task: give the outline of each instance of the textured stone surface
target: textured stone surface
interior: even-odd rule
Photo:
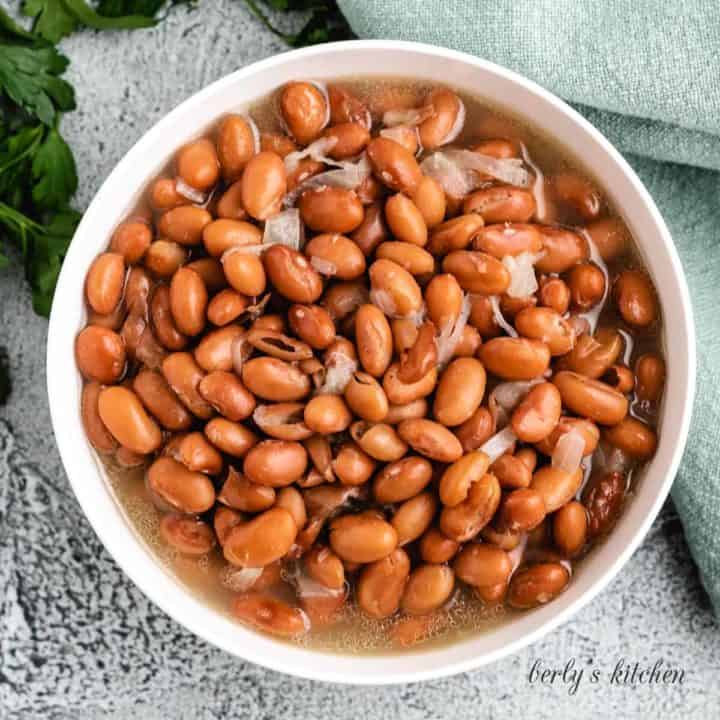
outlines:
[[[301,718],[473,718],[477,717],[548,718],[707,718],[716,716],[719,702],[720,635],[684,543],[679,522],[671,506],[665,507],[645,542],[607,590],[569,623],[523,652],[480,671],[437,682],[390,688],[348,688],[292,679],[237,660],[193,637],[151,604],[120,571],[84,520],[64,475],[50,429],[45,388],[44,356],[46,322],[32,314],[28,295],[16,273],[0,272],[0,345],[8,345],[14,386],[9,405],[0,410],[0,720],[120,719]],[[130,34],[80,34],[65,42],[80,109],[66,119],[65,129],[78,158],[81,184],[77,205],[84,207],[122,154],[161,116],[193,92],[238,67],[285,48],[250,17],[239,0],[206,0],[201,11],[177,11],[158,29]],[[659,659],[686,672],[683,685],[612,687],[606,679],[619,659],[651,663]],[[528,684],[528,673],[535,660],[560,669],[571,657],[587,671],[575,695],[557,681],[553,687]],[[603,670],[597,686],[589,683],[590,667]]]

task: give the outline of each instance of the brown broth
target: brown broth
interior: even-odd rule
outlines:
[[[183,586],[208,605],[227,615],[234,592],[221,551],[216,547],[210,554],[199,559],[187,559],[170,548],[160,539],[159,530],[160,511],[153,505],[143,479],[144,468],[127,469],[119,467],[113,459],[103,458],[104,463],[116,498],[131,525],[146,544],[153,555]],[[506,138],[521,141],[529,157],[547,174],[568,170],[581,174],[592,182],[592,174],[555,139],[544,136],[525,121],[494,108],[481,98],[459,92],[467,111],[465,128],[456,143],[465,145],[485,139]],[[402,619],[396,617],[380,621],[366,618],[351,597],[336,624],[328,628],[315,630],[294,642],[307,647],[352,654],[379,652],[408,652],[408,648],[398,648],[391,639],[393,627]],[[519,612],[503,606],[487,607],[476,599],[471,591],[458,583],[448,606],[436,613],[428,639],[418,647],[448,644],[474,633],[479,633],[500,623],[509,622]],[[427,83],[399,78],[385,79],[362,78],[336,82],[367,101],[376,123],[384,108],[417,106],[430,87]],[[249,111],[262,132],[280,132],[275,94],[251,105]],[[651,350],[662,351],[661,321],[651,331],[641,334],[626,349],[624,362],[632,368],[638,355]],[[625,254],[606,268],[611,279],[620,268],[642,267],[640,256],[635,247],[629,247]],[[623,327],[623,323],[612,303],[606,302],[599,316],[599,323]],[[657,422],[658,409],[648,412],[635,401],[631,412],[654,426]],[[559,215],[558,222],[572,224],[573,217]],[[630,473],[628,484],[630,490],[635,480],[636,473]],[[144,200],[135,210],[146,212],[147,205]],[[211,128],[205,135],[214,134]]]

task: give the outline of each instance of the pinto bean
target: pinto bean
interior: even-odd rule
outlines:
[[[558,389],[562,398],[563,404],[573,412],[604,425],[616,425],[627,415],[628,407],[628,401],[625,396],[605,383],[568,371],[561,371],[554,376],[552,381]]]
[[[654,289],[648,277],[642,272],[634,270],[623,270],[615,281],[614,292],[618,309],[624,321],[629,325],[636,328],[645,328],[653,324],[658,316],[657,301]]]
[[[439,423],[422,418],[402,421],[398,427],[399,436],[419,453],[433,460],[444,462],[453,462],[462,456],[462,448],[458,439],[445,427]]]
[[[550,434],[557,424],[560,418],[562,407],[561,394],[552,383],[546,382],[534,386],[513,412],[511,419],[511,425],[516,436],[524,442],[532,443],[541,441]]]
[[[455,576],[453,570],[446,565],[423,564],[415,568],[410,574],[402,596],[400,605],[403,611],[411,615],[423,615],[439,608],[449,599],[454,587]]]
[[[108,252],[100,255],[94,260],[88,272],[85,287],[87,300],[93,310],[98,313],[105,315],[111,313],[121,300],[125,279],[125,262],[122,254]]]
[[[485,370],[481,362],[473,358],[457,358],[451,362],[441,376],[438,384],[433,406],[433,412],[438,422],[446,426],[452,427],[460,425],[470,419],[479,407],[484,395],[486,382],[486,375]]]
[[[122,338],[116,333],[109,329],[92,325],[88,325],[78,335],[75,342],[75,353],[76,361],[81,372],[86,378],[103,383],[112,383],[117,381],[121,378],[126,366],[126,352]]]
[[[348,233],[359,227],[364,217],[364,212],[362,204],[354,191],[327,186],[319,188],[307,190],[301,195],[298,205],[302,219],[308,227],[318,232],[325,233]]]
[[[405,193],[411,196],[417,189],[422,178],[421,170],[414,156],[400,144],[384,137],[379,137],[370,141],[367,147],[367,155],[376,178],[392,190]]]
[[[115,451],[118,443],[102,421],[98,408],[98,401],[99,395],[102,390],[102,385],[96,381],[92,381],[83,386],[81,398],[81,414],[84,428],[89,441],[96,450],[103,453],[111,453]]]
[[[482,345],[479,351],[481,361],[489,371],[506,380],[529,380],[542,375],[547,370],[550,360],[550,351],[547,345],[541,341],[522,338],[515,338],[501,337],[492,339]]]
[[[485,295],[498,295],[503,293],[508,289],[510,282],[510,274],[503,264],[495,258],[482,252],[477,252],[458,250],[449,253],[444,259],[442,265],[443,271],[454,275],[462,288],[469,292]]]
[[[543,499],[547,513],[554,512],[571,500],[579,489],[583,477],[582,468],[578,468],[575,472],[569,473],[557,467],[549,466],[544,466],[534,473],[530,488],[538,493]]]
[[[570,578],[568,570],[561,563],[541,563],[522,569],[515,573],[511,579],[508,597],[509,604],[515,608],[526,609],[547,603],[561,593],[567,585]]]
[[[255,136],[255,132],[247,118],[241,115],[232,114],[225,117],[221,123],[218,131],[217,152],[224,180],[228,183],[232,183],[240,177],[243,170],[257,149],[256,145],[258,141]]]
[[[439,528],[449,538],[460,543],[467,542],[477,535],[490,521],[498,508],[501,497],[500,486],[497,479],[494,475],[487,473],[477,481],[472,483],[466,499],[459,504],[452,507],[445,507],[440,514]]]
[[[392,525],[373,515],[358,514],[360,515],[345,515],[333,520],[330,526],[330,544],[333,550],[341,559],[361,563],[371,563],[386,557],[397,547],[397,534]]]
[[[357,600],[362,611],[370,617],[379,619],[391,616],[397,611],[410,573],[410,561],[406,552],[400,548],[396,548],[388,555],[367,565],[363,570],[358,580],[357,587]]]
[[[300,478],[306,470],[307,464],[307,453],[304,447],[298,442],[279,440],[263,440],[252,447],[244,457],[243,468],[244,473],[250,481],[272,487],[283,487],[291,484]]]
[[[162,456],[154,461],[147,472],[146,479],[149,489],[165,503],[176,510],[184,513],[195,514],[204,512],[212,507],[215,501],[215,491],[211,480],[202,473],[189,470],[180,462],[170,457]]]
[[[297,535],[298,530],[292,515],[287,509],[279,507],[273,507],[257,515],[246,523],[242,523],[232,528],[226,538],[223,548],[224,558],[233,565],[244,567],[264,567],[283,557],[291,548]]]
[[[287,179],[285,167],[281,157],[274,152],[262,151],[250,159],[246,165],[241,178],[241,198],[243,207],[250,216],[258,220],[265,220],[279,211],[281,206],[281,201],[287,190]]]

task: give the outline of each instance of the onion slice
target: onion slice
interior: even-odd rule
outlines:
[[[316,395],[330,394],[337,395],[341,395],[358,368],[357,362],[348,356],[343,352],[337,352],[331,354],[326,361],[326,371],[323,383],[316,391]]]
[[[268,246],[275,244],[280,244],[285,245],[295,250],[299,251],[303,244],[304,238],[303,225],[300,218],[300,214],[298,210],[294,208],[290,208],[279,213],[267,219],[265,223],[263,238],[263,245]]]
[[[236,592],[246,592],[252,588],[264,571],[263,567],[256,568],[252,567],[234,568],[236,567],[228,567],[223,576],[223,584],[227,587]]]
[[[330,277],[336,275],[337,271],[337,268],[335,264],[325,259],[318,256],[312,256],[310,259],[310,264],[319,274]]]
[[[433,116],[435,112],[433,105],[429,104],[419,108],[389,110],[384,113],[382,118],[382,122],[385,127],[389,128],[401,125],[407,125],[416,126]]]
[[[552,454],[551,461],[552,466],[560,469],[569,474],[573,473],[580,467],[585,447],[585,440],[582,434],[576,428],[571,428],[570,430],[562,434],[558,439]]]
[[[510,427],[507,427],[489,438],[479,449],[481,451],[488,455],[491,464],[510,449],[516,441],[517,437]]]
[[[284,197],[283,204],[286,208],[294,205],[299,197],[308,190],[324,187],[332,187],[350,190],[354,190],[365,181],[371,172],[370,163],[364,153],[358,162],[353,163],[347,162],[334,164],[338,165],[340,169],[327,171],[310,177],[301,183]]]
[[[344,164],[327,156],[327,154],[338,142],[338,137],[321,137],[303,148],[305,149],[289,153],[284,159],[286,171],[289,174],[296,170],[300,161],[308,157],[318,162],[340,167]]]
[[[465,294],[463,300],[461,307],[460,312],[454,322],[446,324],[442,329],[436,339],[437,355],[437,361],[438,365],[443,366],[450,361],[457,346],[461,339],[470,314],[471,306],[469,295]]]
[[[511,413],[520,402],[528,393],[532,387],[544,381],[542,377],[527,381],[517,381],[500,383],[493,389],[488,398],[488,406],[494,421],[496,428],[503,428],[509,421]]]
[[[506,292],[507,295],[514,298],[524,298],[534,294],[539,287],[536,278],[534,266],[544,255],[544,253],[535,254],[528,252],[524,252],[515,256],[509,255],[503,257],[502,262],[510,274],[510,284]]]
[[[489,298],[495,320],[500,328],[502,328],[510,337],[517,338],[518,334],[514,327],[509,323],[507,321],[503,315],[499,303],[499,297],[496,295],[491,295]]]
[[[204,205],[207,200],[208,195],[186,183],[182,178],[178,176],[175,181],[175,189],[178,194],[190,200],[193,204],[200,205]]]

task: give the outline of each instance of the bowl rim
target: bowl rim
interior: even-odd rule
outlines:
[[[47,390],[52,424],[62,462],[74,493],[86,517],[103,544],[118,565],[146,596],[168,615],[195,635],[235,656],[281,672],[309,679],[352,684],[393,684],[441,678],[483,666],[516,652],[543,637],[585,606],[609,584],[644,539],[668,494],[678,468],[687,440],[695,391],[696,357],[695,334],[690,297],[683,269],[669,231],[652,198],[629,164],[601,133],[570,106],[536,83],[494,63],[466,53],[423,43],[386,40],[357,40],[324,44],[282,53],[253,63],[213,82],[182,102],[146,131],[111,171],[92,200],[76,232],[59,277],[49,322],[47,349]],[[633,531],[630,539],[611,564],[594,579],[586,591],[565,607],[544,617],[538,626],[501,647],[473,657],[421,670],[407,670],[396,660],[433,652],[420,650],[406,655],[353,657],[315,650],[289,651],[295,647],[273,640],[257,643],[263,647],[249,652],[221,633],[211,634],[201,622],[198,603],[209,613],[209,608],[183,588],[185,599],[168,591],[171,583],[179,587],[178,582],[150,582],[150,574],[157,581],[165,571],[150,555],[123,515],[120,536],[104,522],[112,493],[96,460],[98,482],[86,483],[87,467],[76,454],[77,439],[67,418],[70,409],[61,403],[62,388],[70,383],[60,364],[53,361],[68,349],[62,335],[64,297],[78,292],[70,277],[72,262],[85,252],[78,239],[90,232],[91,210],[104,198],[113,182],[148,148],[156,143],[165,144],[162,133],[177,119],[225,88],[234,86],[257,73],[304,58],[359,49],[376,52],[403,51],[452,60],[475,67],[515,84],[553,106],[594,140],[630,183],[651,216],[668,257],[677,286],[679,303],[686,336],[686,375],[684,379],[684,403],[678,419],[676,443],[650,510]],[[361,664],[370,657],[377,670],[352,673],[343,658]],[[155,564],[155,570],[146,572],[132,564],[143,556]],[[331,658],[320,671],[313,665],[311,656]],[[303,655],[308,662],[296,662]],[[121,548],[123,543],[137,546]]]

